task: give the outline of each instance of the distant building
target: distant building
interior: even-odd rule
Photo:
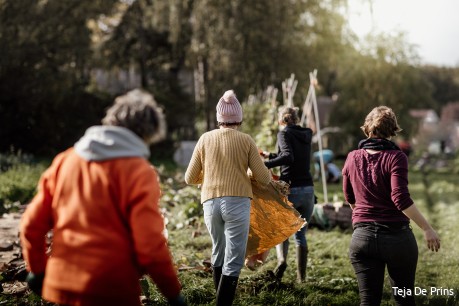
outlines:
[[[440,118],[434,110],[430,109],[410,110],[410,116],[419,120],[419,125],[417,134],[411,140],[415,147],[421,150],[427,150],[433,154],[454,152],[458,150],[459,146],[459,102],[456,102],[448,104],[442,108]]]
[[[352,137],[344,134],[339,126],[330,126],[330,116],[338,100],[338,95],[331,96],[321,96],[317,97],[317,105],[321,131],[322,145],[323,149],[329,149],[333,151],[338,158],[345,156],[352,146],[353,142]],[[313,140],[313,142],[317,143],[317,138],[315,122],[315,118],[311,118],[309,126],[315,133]]]

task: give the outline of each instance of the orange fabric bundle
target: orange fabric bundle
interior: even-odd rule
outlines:
[[[303,226],[307,223],[294,208],[292,203],[287,200],[285,182],[277,181],[271,181],[266,187],[262,187],[253,180],[252,185],[253,196],[251,209],[249,239],[248,237],[246,256],[248,257],[263,253],[278,244],[286,240]]]

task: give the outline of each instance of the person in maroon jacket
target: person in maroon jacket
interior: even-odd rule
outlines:
[[[438,251],[440,247],[440,238],[418,209],[411,198],[408,187],[408,164],[407,157],[394,142],[389,140],[400,131],[394,111],[386,106],[380,106],[373,109],[366,117],[364,124],[361,128],[368,138],[360,142],[357,149],[348,154],[343,170],[343,189],[345,198],[353,210],[352,219],[354,230],[350,245],[349,254],[358,282],[361,305],[380,305],[383,288],[385,269],[387,265],[393,295],[397,305],[415,305],[414,296],[414,287],[415,275],[418,257],[418,247],[410,225],[410,218],[424,231],[424,236],[428,248],[433,251]]]

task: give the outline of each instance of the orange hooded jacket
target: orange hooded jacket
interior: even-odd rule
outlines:
[[[156,172],[146,159],[138,156],[122,157],[104,160],[87,160],[72,148],[57,156],[50,167],[40,178],[39,191],[27,208],[21,222],[21,240],[23,248],[23,254],[29,270],[36,274],[45,272],[43,296],[48,301],[69,305],[140,305],[139,299],[140,293],[139,278],[144,274],[148,274],[166,298],[174,298],[180,293],[180,286],[163,231],[165,227],[159,208],[160,189]],[[51,228],[53,232],[51,251],[47,254],[45,235]]]

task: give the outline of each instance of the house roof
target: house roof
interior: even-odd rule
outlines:
[[[409,113],[412,117],[420,119],[424,121],[424,122],[428,122],[435,123],[439,121],[439,118],[436,112],[432,109],[413,109],[409,111]]]

